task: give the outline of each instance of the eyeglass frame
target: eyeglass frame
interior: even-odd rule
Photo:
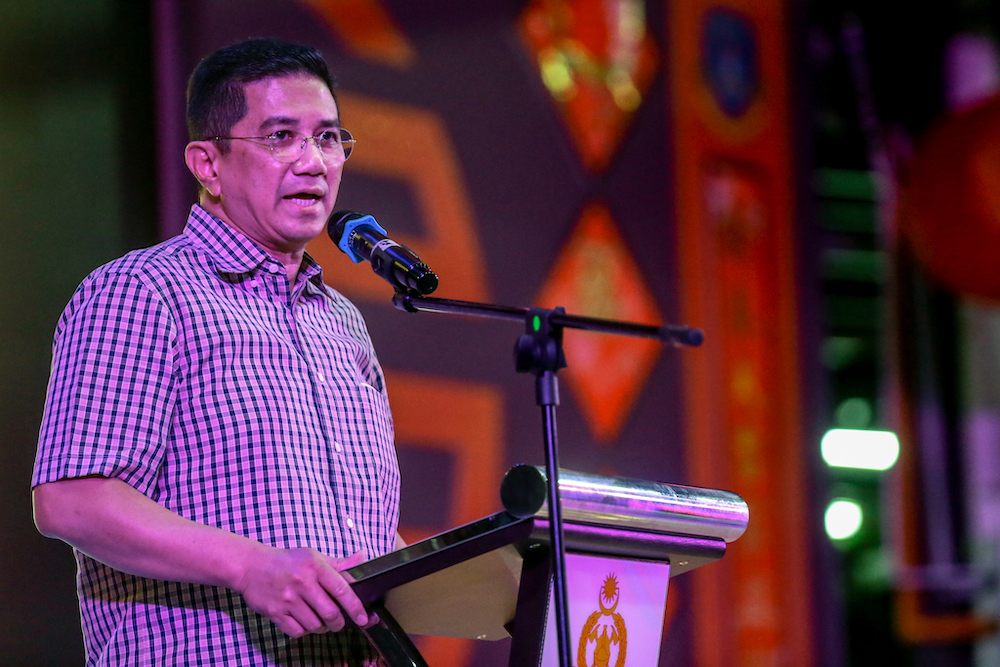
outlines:
[[[277,130],[270,135],[257,137],[227,137],[219,136],[213,137],[210,141],[233,140],[242,140],[269,148],[273,158],[281,164],[294,164],[304,155],[307,141],[312,140],[325,160],[326,155],[320,145],[320,135],[308,135],[292,130]],[[288,132],[302,136],[299,154],[289,162],[285,162],[277,157],[274,152],[274,135],[278,132]],[[336,128],[341,135],[340,144],[343,150],[345,162],[350,158],[357,140],[350,131],[345,128]]]

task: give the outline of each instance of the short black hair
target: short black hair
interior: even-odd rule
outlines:
[[[242,41],[220,49],[205,58],[196,66],[188,82],[186,114],[190,141],[211,139],[217,136],[228,136],[232,129],[249,111],[244,86],[249,83],[268,78],[303,74],[317,77],[325,83],[336,101],[335,84],[322,54],[316,48],[295,44],[278,39],[259,38]],[[223,140],[218,143],[221,152],[228,153],[231,142]]]

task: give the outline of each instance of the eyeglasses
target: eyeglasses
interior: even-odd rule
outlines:
[[[291,164],[299,160],[305,151],[306,143],[311,140],[316,144],[325,162],[346,161],[352,153],[356,140],[348,130],[341,128],[325,131],[315,136],[307,136],[291,130],[279,130],[263,137],[214,137],[213,140],[242,140],[270,148],[273,156],[279,163]]]

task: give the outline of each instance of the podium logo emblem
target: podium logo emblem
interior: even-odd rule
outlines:
[[[610,573],[599,590],[598,599],[600,610],[592,613],[583,627],[579,642],[577,661],[577,667],[623,667],[625,663],[627,642],[627,633],[624,618],[616,611],[620,598],[620,591],[616,574]]]

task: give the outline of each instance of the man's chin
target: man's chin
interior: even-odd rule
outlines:
[[[324,214],[311,217],[307,219],[300,219],[293,226],[286,228],[289,232],[289,238],[303,246],[311,242],[315,239],[323,235],[326,229],[327,216]]]
[[[321,234],[324,230],[327,224],[331,210],[329,207],[320,205],[300,208],[297,207],[293,209],[285,211],[285,216],[287,229],[301,229],[303,234],[311,234],[314,236]]]

